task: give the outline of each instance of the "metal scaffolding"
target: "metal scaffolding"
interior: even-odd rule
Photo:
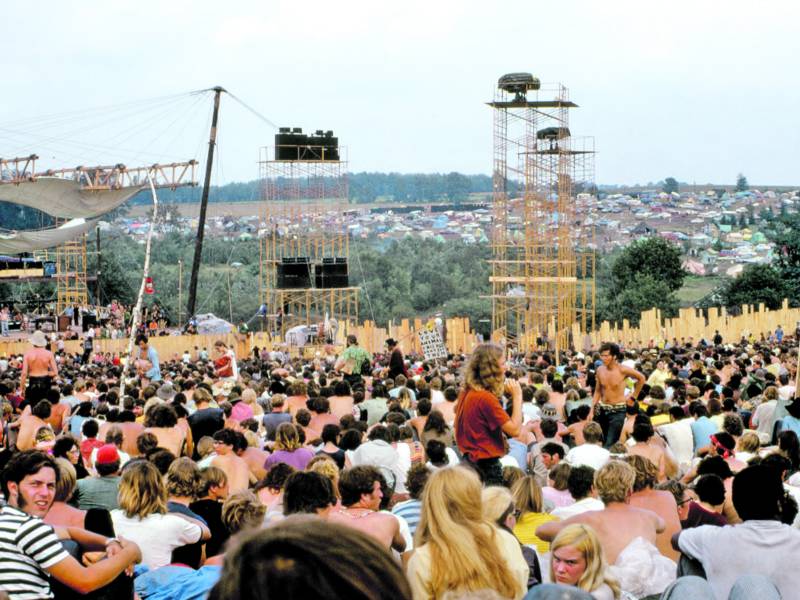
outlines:
[[[326,147],[303,147],[309,154],[324,158],[320,160],[276,160],[278,147],[261,148],[259,165],[263,199],[262,226],[260,233],[260,285],[261,303],[266,306],[267,330],[278,335],[283,340],[287,331],[299,325],[314,327],[328,318],[340,323],[357,322],[359,287],[325,287],[319,285],[314,269],[324,261],[340,261],[349,268],[349,239],[345,211],[348,201],[347,162],[343,160],[329,160],[325,155]],[[298,288],[289,288],[279,282],[278,272],[280,263],[299,259],[307,261],[308,285]]]
[[[528,74],[512,74],[501,78],[495,98],[489,105],[494,109],[493,208],[491,273],[493,338],[504,340],[522,351],[540,348],[562,349],[579,345],[574,336],[591,330],[595,323],[595,251],[594,226],[588,212],[594,202],[594,146],[592,138],[573,138],[569,129],[569,109],[578,107],[569,98],[567,88],[559,84],[543,84]]]

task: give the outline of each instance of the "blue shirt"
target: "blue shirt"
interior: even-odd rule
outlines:
[[[205,566],[196,571],[188,567],[167,565],[154,570],[150,570],[136,577],[134,581],[134,588],[139,597],[145,600],[204,600],[210,591],[220,578],[222,566]]]
[[[706,416],[702,416],[696,420],[691,424],[691,428],[694,442],[693,447],[695,454],[699,448],[709,445],[711,442],[710,437],[718,431],[718,426]]]
[[[785,431],[787,430],[794,431],[800,438],[800,420],[788,414],[783,416],[781,420],[781,431]]]
[[[152,368],[145,373],[146,377],[152,381],[161,381],[161,376],[159,358],[156,350],[152,346],[148,346],[147,356],[147,360],[152,364]],[[137,360],[141,355],[141,347],[137,355]]]
[[[527,466],[527,456],[528,450],[526,445],[513,438],[508,438],[508,444],[509,450],[508,455],[515,459],[519,465],[520,469],[525,471]]]
[[[392,509],[392,513],[404,518],[408,524],[412,537],[414,536],[417,527],[419,523],[421,511],[421,501],[419,500],[410,499],[410,500],[398,503]]]

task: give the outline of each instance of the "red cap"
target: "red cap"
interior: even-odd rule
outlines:
[[[107,444],[100,447],[97,451],[95,460],[95,464],[109,464],[121,460],[116,446],[112,444]]]

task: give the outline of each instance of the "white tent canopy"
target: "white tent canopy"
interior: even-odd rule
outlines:
[[[100,219],[85,220],[81,218],[72,220],[59,227],[50,229],[31,231],[16,231],[8,233],[0,233],[0,254],[12,254],[26,253],[47,248],[58,246],[79,236],[91,230]]]
[[[106,190],[94,190],[82,188],[78,181],[49,177],[39,177],[35,180],[18,184],[0,185],[0,200],[37,209],[55,217],[73,219],[81,218],[90,219],[104,214],[116,208],[143,189],[140,186]],[[10,229],[14,224],[0,224],[0,225]]]

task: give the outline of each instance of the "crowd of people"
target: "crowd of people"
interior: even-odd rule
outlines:
[[[221,341],[208,351],[161,360],[146,335],[140,335],[130,364],[65,353],[36,331],[26,354],[0,359],[2,506],[0,510],[0,594],[13,599],[55,598],[234,599],[250,598],[401,599],[768,599],[800,597],[800,576],[793,568],[793,551],[800,548],[800,399],[796,399],[797,340],[789,336],[724,341],[719,333],[710,339],[636,349],[605,343],[591,351],[513,353],[495,344],[480,344],[469,354],[431,361],[404,355],[399,342],[390,339],[384,352],[372,356],[351,335],[344,350],[306,359],[263,348],[240,358]]]

